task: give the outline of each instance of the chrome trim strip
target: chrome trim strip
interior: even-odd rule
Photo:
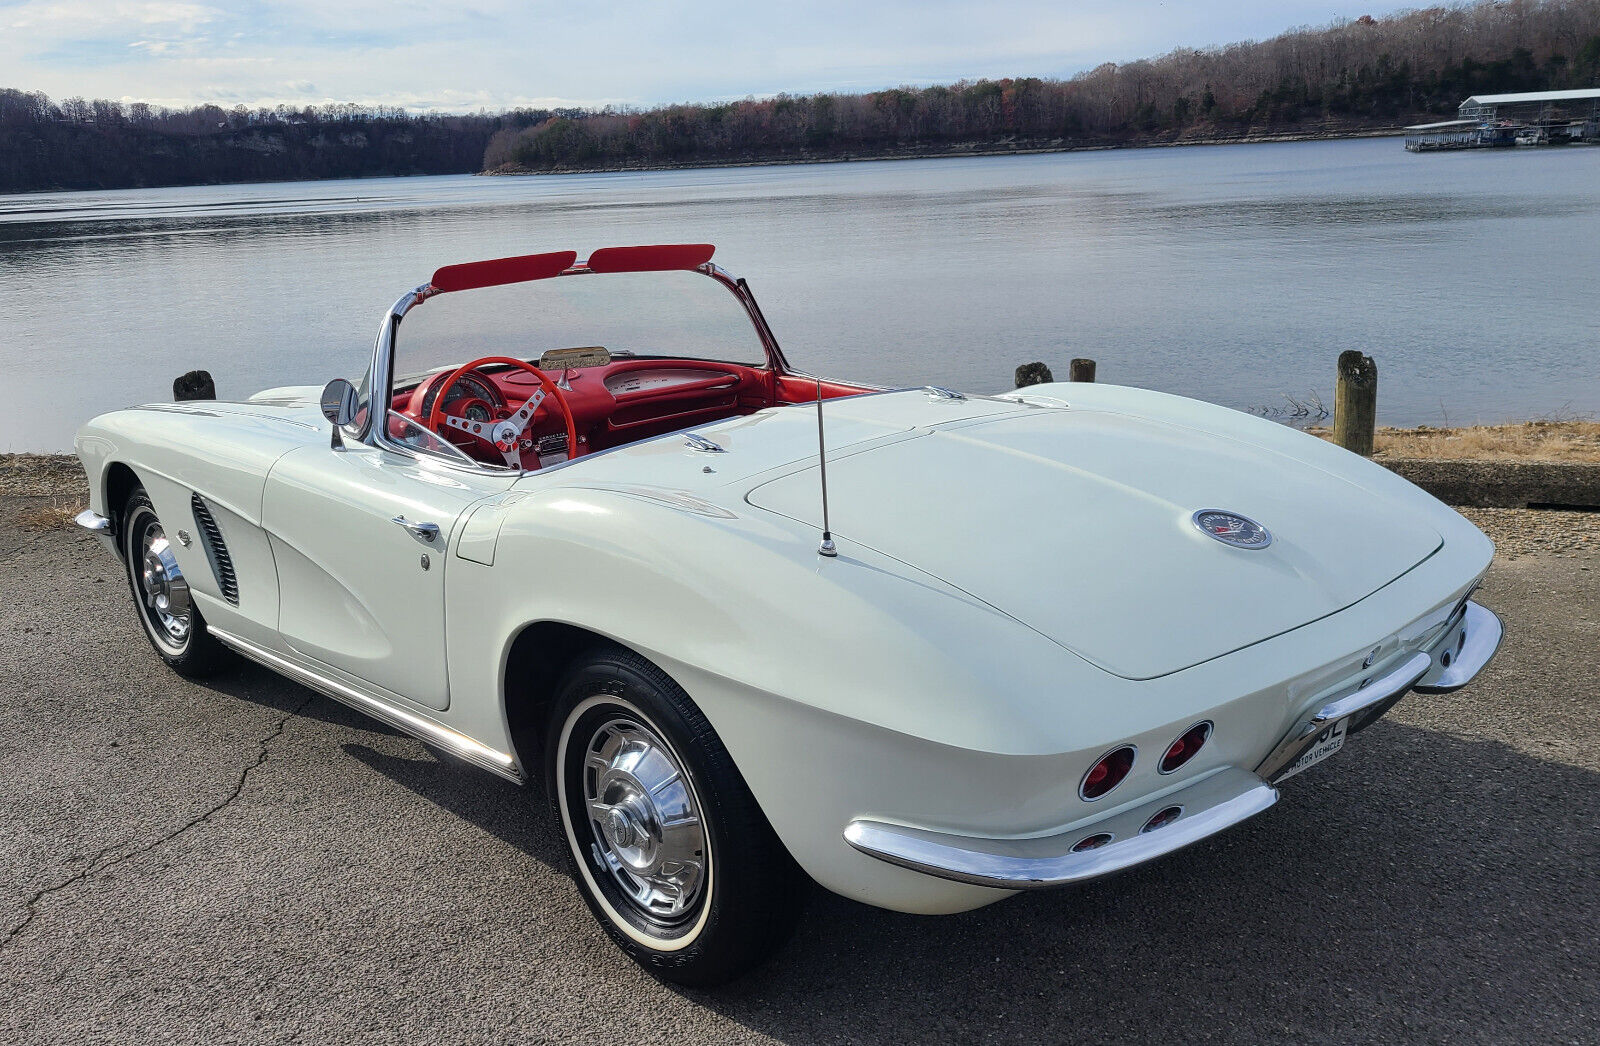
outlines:
[[[1277,790],[1253,774],[1235,767],[1223,767],[1175,791],[1140,805],[1043,838],[1015,839],[975,838],[863,819],[852,820],[843,833],[848,845],[869,856],[928,875],[974,885],[1013,890],[1056,887],[1095,879],[1159,858],[1222,831],[1271,807],[1278,800]],[[1183,807],[1184,813],[1167,825],[1142,833],[1138,830],[1156,814],[1171,807]],[[1096,848],[1075,852],[1071,848],[1086,837],[1103,833],[1112,834],[1117,840]]]
[[[1347,693],[1328,702],[1287,734],[1255,770],[1256,774],[1269,781],[1290,765],[1327,725],[1396,697],[1411,689],[1428,670],[1433,660],[1427,653],[1418,652],[1380,677],[1358,686]]]
[[[208,625],[208,632],[243,655],[306,686],[435,746],[468,762],[520,784],[525,780],[514,758],[487,746],[459,732],[426,718],[372,697],[350,686],[322,675],[242,638]]]
[[[1503,622],[1496,614],[1479,604],[1469,600],[1462,616],[1463,631],[1458,632],[1453,625],[1446,628],[1444,641],[1435,647],[1434,659],[1437,664],[1447,655],[1452,659],[1426,682],[1419,682],[1415,688],[1418,692],[1432,694],[1453,692],[1470,683],[1496,654],[1504,636]],[[1464,642],[1458,640],[1457,636],[1464,636]]]

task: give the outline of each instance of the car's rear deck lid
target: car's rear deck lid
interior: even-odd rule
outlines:
[[[1351,605],[1409,570],[1439,547],[1440,535],[1396,503],[1281,453],[1217,434],[1094,411],[1039,409],[971,422],[832,458],[828,464],[832,528],[846,556],[855,541],[948,581],[1118,676],[1148,678],[1170,673],[1306,624]],[[812,466],[756,486],[746,498],[753,505],[820,527],[819,477]],[[1199,509],[1223,509],[1265,524],[1274,539],[1264,550],[1233,548],[1204,534],[1191,518]]]

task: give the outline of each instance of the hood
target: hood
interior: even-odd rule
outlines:
[[[1099,411],[1039,409],[932,429],[899,441],[829,457],[828,474],[832,529],[845,556],[855,541],[963,589],[1110,673],[1134,680],[1162,676],[1277,635],[1346,608],[1405,573],[1440,547],[1441,535],[1398,504],[1280,451],[1199,429]],[[820,527],[819,477],[813,466],[760,484],[745,496],[749,504]],[[1252,518],[1271,531],[1272,543],[1260,551],[1230,547],[1202,533],[1191,520],[1199,509],[1219,509]]]

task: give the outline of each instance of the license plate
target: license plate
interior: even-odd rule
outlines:
[[[1345,717],[1323,729],[1312,744],[1277,780],[1284,780],[1295,775],[1337,753],[1343,746],[1347,733],[1349,717]]]

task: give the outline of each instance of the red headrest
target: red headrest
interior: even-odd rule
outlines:
[[[430,282],[437,292],[447,292],[501,285],[555,277],[574,264],[577,252],[562,251],[535,255],[513,257],[444,266],[435,271]]]
[[[709,261],[716,248],[709,244],[680,244],[676,245],[653,245],[603,248],[593,252],[588,259],[588,268],[596,273],[678,270],[692,270]]]

